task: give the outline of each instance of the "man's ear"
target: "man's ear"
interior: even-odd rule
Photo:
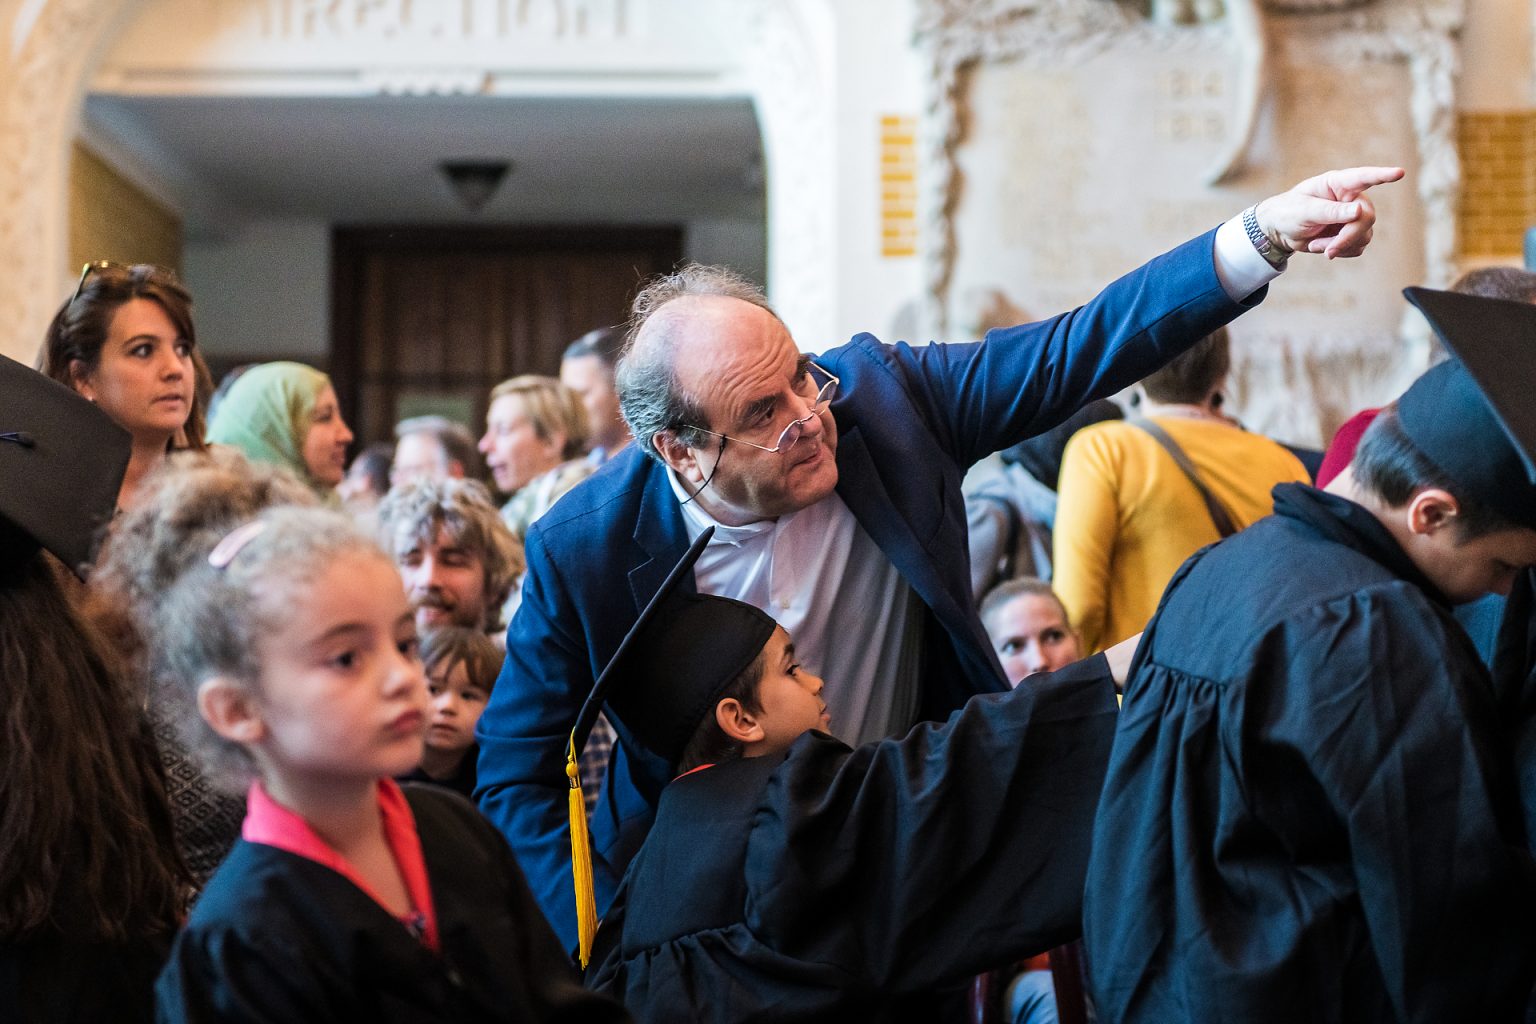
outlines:
[[[727,737],[736,742],[744,745],[761,741],[765,738],[765,731],[755,715],[751,712],[737,698],[724,698],[717,703],[715,711],[716,722]]]
[[[215,732],[223,738],[242,744],[257,743],[266,736],[266,727],[250,691],[227,677],[218,676],[204,681],[197,689],[197,704],[200,714]]]
[[[653,435],[653,444],[665,464],[675,472],[694,485],[701,485],[706,479],[693,451],[681,442],[671,430],[662,430]]]
[[[1459,503],[1455,496],[1441,488],[1425,488],[1414,495],[1407,506],[1406,515],[1408,528],[1413,534],[1428,536],[1453,525],[1460,512]]]

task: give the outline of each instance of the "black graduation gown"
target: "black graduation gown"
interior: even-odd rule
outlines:
[[[1095,828],[1085,904],[1085,932],[1091,984],[1101,1017],[1107,1021],[1222,1022],[1503,1021],[1517,1019],[1532,980],[1532,870],[1498,758],[1495,710],[1486,669],[1444,602],[1379,522],[1358,504],[1299,485],[1276,487],[1276,514],[1193,557],[1176,575],[1145,635],[1132,671]]]
[[[478,744],[472,744],[466,750],[457,768],[449,777],[442,779],[433,778],[420,767],[396,780],[402,783],[411,782],[438,786],[460,794],[467,799],[472,797],[477,781]]]
[[[518,1021],[604,1022],[628,1020],[621,1007],[580,987],[570,963],[536,905],[504,839],[466,801],[442,788],[403,786],[416,821],[438,916],[441,954],[435,956],[369,896],[335,871],[284,850],[241,840],[214,875],[174,947],[156,988],[159,1021],[296,1022],[338,1021],[407,1022]]]
[[[165,962],[171,943],[171,934],[123,944],[84,942],[44,933],[19,942],[0,943],[0,1023],[9,1024],[94,1024],[108,1020],[116,1024],[133,1024],[153,1020],[152,988],[157,974]]]
[[[908,736],[851,749],[823,733],[807,733],[785,754],[728,763],[681,777],[665,788],[650,835],[629,869],[599,934],[587,985],[618,997],[641,1022],[887,1021],[908,1019],[911,996],[1060,944],[1080,933],[1082,883],[1090,826],[1113,732],[1116,707],[1105,661],[1095,658],[1006,694],[978,695],[945,723],[919,725]]]

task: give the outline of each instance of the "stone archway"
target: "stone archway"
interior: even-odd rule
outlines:
[[[0,147],[0,246],[13,257],[11,272],[0,276],[0,352],[31,364],[48,321],[68,286],[69,160],[83,102],[92,74],[112,43],[148,0],[0,0],[0,22],[9,59],[0,66],[0,116],[5,144]],[[763,132],[768,194],[769,288],[786,322],[808,343],[832,336],[836,288],[835,143],[835,75],[828,57],[835,20],[828,14],[830,0],[739,0],[735,15],[755,44],[739,74],[755,103]]]

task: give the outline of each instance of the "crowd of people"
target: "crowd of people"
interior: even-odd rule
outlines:
[[[0,655],[7,670],[0,722],[0,1017],[25,1021],[518,1020],[585,1021],[1008,1020],[1217,1021],[1522,1019],[1536,974],[1531,735],[1536,474],[1507,393],[1532,376],[1506,360],[1536,325],[1529,274],[1484,275],[1411,297],[1454,353],[1360,430],[1345,430],[1324,462],[1244,429],[1223,406],[1231,321],[1259,302],[1291,258],[1360,256],[1375,227],[1370,190],[1402,177],[1398,168],[1356,168],[1312,177],[1124,276],[1078,310],[958,345],[883,344],[869,335],[808,355],[754,284],[723,268],[689,265],[642,286],[628,324],[575,339],[554,376],[518,375],[490,391],[484,425],[418,415],[359,453],[328,375],[295,362],[243,366],[214,387],[195,337],[191,297],[168,270],[92,263],[49,327],[38,369],[0,364]],[[1087,1000],[1053,983],[1050,961],[1070,948],[1086,965]],[[1477,358],[1490,337],[1504,362],[1490,377]],[[996,451],[1003,465],[989,477],[966,474]]]

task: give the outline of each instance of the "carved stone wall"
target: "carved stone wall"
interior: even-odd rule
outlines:
[[[454,0],[431,4],[397,0],[166,0],[0,0],[0,26],[11,31],[9,59],[0,63],[0,118],[8,145],[0,148],[0,239],[14,255],[12,273],[0,277],[0,352],[30,362],[49,318],[67,291],[67,166],[87,84],[138,93],[301,94],[319,89],[350,94],[576,90],[600,96],[619,78],[630,96],[665,78],[700,81],[720,95],[752,95],[764,130],[769,224],[769,288],[791,329],[806,340],[830,337],[834,318],[836,80],[830,73],[829,42],[815,35],[834,30],[828,0],[734,0],[722,15],[733,27],[735,49],[686,49],[676,28],[696,6],[665,0]],[[314,54],[342,46],[354,55],[350,67],[317,69]],[[154,7],[174,8],[182,31],[156,31]],[[570,52],[579,49],[590,75],[572,74]],[[101,62],[121,39],[131,59]]]
[[[1454,274],[1457,166],[1453,94],[1460,7],[1454,0],[1377,0],[1347,11],[1268,17],[1262,62],[1223,22],[1188,28],[1154,24],[1126,6],[1094,0],[923,0],[919,33],[933,66],[923,170],[927,313],[938,337],[954,334],[956,304],[978,288],[1001,287],[1009,300],[1040,317],[1082,302],[1118,273],[1314,172],[1355,163],[1401,163],[1410,168],[1410,183],[1380,192],[1378,246],[1362,260],[1337,263],[1298,258],[1262,306],[1233,325],[1236,361],[1230,396],[1246,423],[1291,441],[1321,443],[1350,411],[1389,399],[1426,364],[1429,348],[1397,292],[1406,284],[1445,285]],[[1245,139],[1243,100],[1257,63],[1264,65],[1258,115]],[[1212,163],[1233,148],[1240,153],[1235,172],[1210,185]]]

